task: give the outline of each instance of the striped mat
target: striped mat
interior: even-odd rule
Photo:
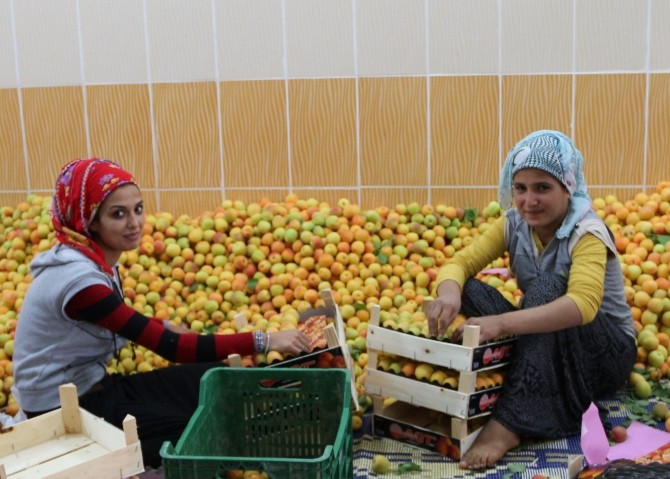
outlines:
[[[460,469],[456,462],[437,454],[390,439],[372,436],[372,417],[366,414],[363,427],[354,434],[354,478],[397,477],[436,479],[447,478],[459,479],[463,478],[490,479],[531,479],[534,474],[542,474],[553,479],[569,479],[567,469],[569,456],[582,454],[579,435],[569,437],[565,439],[536,442],[526,442],[508,453],[496,467],[480,471],[468,471]],[[607,420],[611,426],[621,424],[628,419],[628,411],[624,404],[617,398],[601,402],[601,407],[607,410]],[[372,459],[377,453],[387,457],[392,463],[392,473],[381,476],[371,471]],[[420,471],[396,475],[397,465],[412,462],[422,467]]]

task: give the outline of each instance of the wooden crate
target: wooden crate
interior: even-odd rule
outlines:
[[[377,369],[377,352],[373,350],[368,350],[368,365],[366,372],[365,390],[369,395],[384,397],[391,397],[410,404],[423,407],[448,414],[463,419],[468,419],[483,415],[488,415],[499,395],[501,390],[501,386],[478,390],[476,390],[476,378],[477,372],[459,372],[459,379],[458,390],[432,384],[392,373],[382,371]]]
[[[72,383],[59,387],[61,408],[17,424],[2,431],[0,443],[0,479],[64,479],[68,478],[87,479],[116,479],[134,476],[144,471],[143,459],[134,416],[127,415],[123,423],[123,431],[79,407],[76,388]]]
[[[418,406],[414,406],[404,402],[396,401],[387,406],[380,397],[374,397],[373,402],[373,435],[388,438],[422,449],[443,455],[453,460],[459,460],[470,447],[480,432],[487,420],[486,415],[471,420],[458,418]]]
[[[392,330],[379,325],[380,310],[378,305],[372,305],[370,309],[370,320],[368,329],[367,344],[368,350],[375,350],[437,365],[461,371],[473,371],[500,366],[507,363],[516,339],[512,338],[487,343],[480,345],[479,340],[479,326],[465,326],[462,345],[416,336],[412,334]]]

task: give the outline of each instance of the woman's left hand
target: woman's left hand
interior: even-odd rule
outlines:
[[[461,342],[463,337],[464,327],[467,325],[473,326],[475,325],[480,327],[479,344],[496,339],[504,335],[503,325],[503,321],[500,315],[492,315],[494,316],[475,317],[469,318],[454,331],[452,338],[453,342]]]
[[[311,346],[310,341],[302,332],[297,329],[289,329],[270,333],[269,342],[270,340],[269,349],[272,350],[276,350],[280,352],[293,354],[295,355],[309,351]]]

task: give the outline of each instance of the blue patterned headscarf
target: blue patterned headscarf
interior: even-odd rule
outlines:
[[[548,173],[558,180],[570,193],[570,203],[568,212],[561,226],[555,236],[560,239],[568,236],[574,227],[592,207],[592,202],[587,190],[582,169],[583,165],[583,159],[581,153],[575,147],[571,139],[561,132],[550,130],[540,130],[530,134],[523,139],[510,151],[500,174],[499,203],[505,209],[511,208],[513,199],[512,188],[514,174],[523,168],[534,168],[542,170]]]

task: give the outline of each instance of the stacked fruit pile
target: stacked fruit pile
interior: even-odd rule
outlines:
[[[384,319],[404,324],[419,310],[424,299],[432,295],[437,271],[455,252],[473,242],[502,212],[494,200],[480,212],[451,206],[411,203],[365,210],[343,198],[334,205],[290,195],[282,202],[261,201],[249,204],[228,200],[195,218],[159,212],[147,216],[140,247],[121,256],[121,271],[126,302],[137,311],[186,326],[203,334],[229,334],[238,330],[235,316],[243,312],[247,320],[243,329],[273,331],[296,327],[299,313],[320,304],[319,290],[331,289],[346,324],[345,336],[355,361],[356,382],[364,407],[369,400],[364,394],[368,306],[379,303]],[[640,396],[646,396],[648,383],[666,376],[670,370],[670,300],[668,296],[670,285],[670,182],[662,182],[651,194],[640,193],[624,203],[613,196],[594,199],[594,208],[614,232],[625,276],[627,296],[639,335],[638,366],[645,374],[634,376]],[[53,233],[49,217],[50,199],[31,194],[23,203],[0,208],[0,404],[11,414],[16,412],[16,404],[11,395],[13,336],[23,298],[31,280],[28,264],[33,256],[53,245]],[[129,374],[167,366],[169,362],[138,346],[134,351],[125,348],[109,368],[114,371]],[[514,303],[521,293],[506,268],[506,258],[498,258],[479,277],[500,290]]]

